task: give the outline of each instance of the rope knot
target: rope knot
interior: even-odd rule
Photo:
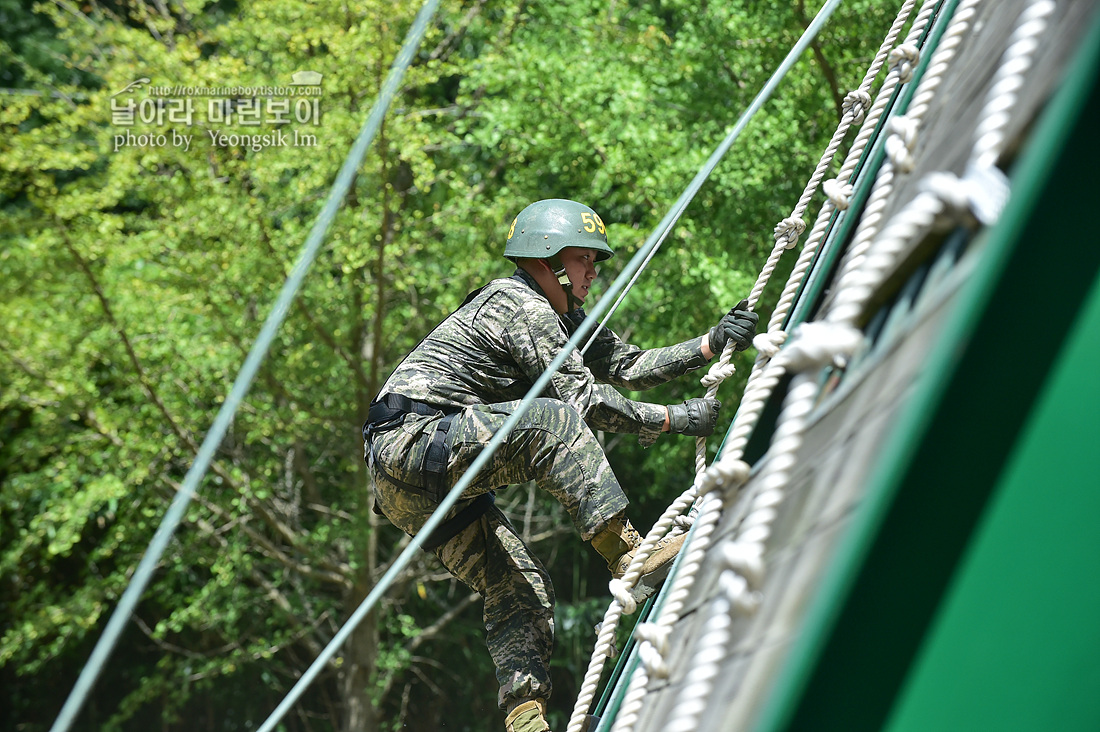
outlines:
[[[638,625],[635,630],[635,634],[640,642],[638,652],[650,675],[659,678],[668,678],[669,670],[663,656],[668,652],[671,628],[647,622]]]
[[[958,216],[969,212],[969,205],[970,195],[968,183],[951,172],[935,172],[926,176],[921,182],[920,188],[941,200],[950,210],[954,215]]]
[[[732,606],[742,613],[748,615],[754,614],[761,602],[761,597],[760,593],[750,588],[745,578],[734,571],[726,570],[719,577],[719,586]]]
[[[621,607],[624,614],[629,615],[633,614],[637,608],[637,604],[632,594],[630,586],[620,579],[612,579],[609,583],[609,591]]]
[[[668,652],[671,628],[651,622],[639,623],[635,631],[636,635],[640,641],[647,643],[653,646],[656,651],[662,655]]]
[[[970,166],[961,178],[950,172],[939,172],[930,174],[921,181],[921,189],[939,198],[951,211],[957,217],[972,214],[984,225],[991,225],[997,221],[1009,197],[1010,187],[1006,176],[998,168],[991,166],[976,167]]]
[[[674,527],[683,531],[689,530],[695,524],[695,517],[690,515],[679,515],[674,518]]]
[[[913,156],[918,136],[918,124],[916,120],[900,114],[890,120],[889,127],[891,134],[886,143],[886,150],[893,164],[900,172],[907,173],[912,171],[915,166],[915,160]]]
[[[792,340],[782,352],[785,365],[793,372],[802,372],[850,356],[863,342],[862,332],[850,326],[837,323],[818,321],[800,323]]]
[[[765,569],[762,553],[763,547],[759,545],[736,541],[725,542],[721,550],[722,561],[726,567],[744,578],[752,589],[758,589],[762,583]]]
[[[912,78],[920,58],[920,51],[918,47],[913,44],[907,43],[903,43],[892,50],[889,58],[891,67],[897,70],[900,82],[905,83],[909,82]]]
[[[780,350],[787,337],[787,332],[780,330],[770,331],[756,335],[753,340],[753,345],[760,355],[768,359],[773,358]]]
[[[742,485],[748,480],[750,472],[750,466],[742,460],[736,459],[723,458],[710,465],[702,477],[700,488],[700,493],[705,494],[720,488],[734,489]]]
[[[700,382],[705,388],[709,389],[719,385],[736,372],[736,366],[732,362],[724,364],[720,361],[713,365],[703,377],[701,377]]]
[[[853,192],[853,186],[848,183],[841,183],[835,179],[828,179],[822,184],[822,188],[825,194],[833,204],[837,210],[846,210],[850,204],[850,199]]]
[[[862,125],[864,121],[867,109],[869,109],[872,102],[870,95],[861,89],[856,89],[848,93],[845,97],[842,103],[842,114],[851,117],[854,124],[858,125]]]
[[[783,245],[785,249],[790,249],[794,247],[798,239],[805,230],[806,224],[804,220],[796,216],[790,216],[779,222],[774,229],[774,237],[778,245],[781,240],[786,240]]]

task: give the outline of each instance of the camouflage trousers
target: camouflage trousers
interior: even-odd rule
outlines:
[[[551,692],[550,659],[554,642],[554,589],[548,573],[501,511],[494,507],[434,551],[439,560],[456,577],[483,596],[487,646],[496,667],[499,688],[498,703],[503,710],[526,699],[549,698]],[[628,502],[596,438],[575,409],[556,399],[537,399],[449,513],[456,516],[473,499],[495,488],[533,480],[563,505],[583,539],[590,540],[612,518],[624,511]],[[373,437],[376,463],[372,471],[377,506],[394,525],[411,535],[419,531],[436,507],[432,501],[389,481],[383,471],[397,480],[423,486],[418,470],[439,417],[407,415],[401,426]],[[469,407],[454,418],[445,441],[449,450],[446,484],[453,487],[486,444],[516,408],[518,401]]]

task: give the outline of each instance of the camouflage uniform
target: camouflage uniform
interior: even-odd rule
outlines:
[[[648,389],[706,364],[697,340],[643,352],[604,328],[584,358],[574,351],[449,514],[456,515],[475,498],[497,487],[533,480],[563,505],[583,539],[589,540],[629,504],[592,430],[657,435],[664,424],[665,406],[626,399],[613,388]],[[512,278],[493,280],[429,334],[395,370],[380,394],[399,394],[449,411],[460,408],[447,433],[446,486],[454,485],[561,349],[584,316],[582,311],[559,317],[533,278],[519,269]],[[500,708],[521,700],[551,696],[549,664],[554,634],[554,590],[547,572],[500,511],[493,508],[434,551],[447,570],[483,596],[487,643],[497,669]],[[393,524],[410,534],[416,533],[435,509],[436,503],[389,480],[423,485],[419,471],[429,441],[441,416],[409,414],[398,427],[374,436],[372,470],[377,506]]]

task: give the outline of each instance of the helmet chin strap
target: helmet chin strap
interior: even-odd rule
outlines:
[[[567,312],[571,312],[578,309],[583,305],[583,301],[576,297],[574,293],[574,287],[559,257],[553,257],[548,262],[564,292],[567,300]]]

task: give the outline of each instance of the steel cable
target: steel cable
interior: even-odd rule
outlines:
[[[111,654],[125,626],[148,584],[164,551],[183,518],[190,503],[271,345],[308,271],[341,204],[354,182],[357,171],[374,137],[437,7],[440,0],[427,0],[419,12],[367,118],[333,184],[323,208],[311,230],[297,260],[226,398],[203,442],[180,488],[169,507],[144,555],[52,727],[50,732],[65,732],[75,720]]]

